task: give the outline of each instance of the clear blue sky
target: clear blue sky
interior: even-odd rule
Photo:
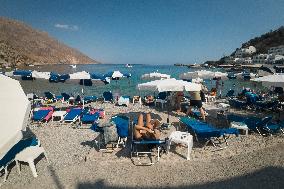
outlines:
[[[229,54],[247,40],[284,25],[284,0],[241,0],[237,1],[223,0],[111,0],[31,0],[0,0],[0,15],[25,22],[38,30],[45,31],[62,42],[79,50],[91,57],[105,63],[134,63],[157,64],[192,63],[200,63],[206,60],[215,60]]]

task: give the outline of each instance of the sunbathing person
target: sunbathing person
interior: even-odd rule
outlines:
[[[160,132],[157,128],[159,127],[159,121],[157,120],[151,120],[151,116],[150,113],[147,113],[146,116],[146,126],[144,126],[143,118],[143,114],[140,114],[138,118],[138,122],[136,126],[135,124],[134,131],[133,130],[135,139],[139,140],[146,139],[144,140],[149,140],[153,139],[154,140],[158,140],[160,137]]]

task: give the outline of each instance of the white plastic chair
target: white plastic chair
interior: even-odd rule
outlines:
[[[190,136],[190,133],[178,131],[175,131],[170,134],[167,146],[167,152],[169,152],[171,143],[173,142],[177,144],[183,144],[187,145],[187,160],[190,160],[190,155],[192,150],[193,144],[193,138],[191,134]]]

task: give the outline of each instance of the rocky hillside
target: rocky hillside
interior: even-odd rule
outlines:
[[[51,37],[45,32],[38,31],[23,23],[18,21],[12,20],[6,18],[0,17],[0,65],[11,66],[25,65],[34,64],[40,65],[45,64],[78,64],[99,63],[75,49],[71,48],[67,46],[55,39]]]
[[[250,40],[247,42],[242,44],[242,48],[250,46],[252,46],[256,47],[257,51],[256,53],[267,53],[269,48],[272,47],[281,46],[279,45],[284,45],[284,26],[283,26],[278,29],[274,31],[271,31],[260,36]]]

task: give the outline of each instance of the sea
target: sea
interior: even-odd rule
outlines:
[[[26,94],[29,93],[34,93],[40,96],[44,96],[44,92],[49,91],[56,95],[60,95],[63,92],[73,95],[96,96],[101,97],[104,91],[110,91],[119,95],[124,95],[131,96],[138,95],[142,96],[149,95],[155,95],[155,93],[150,91],[140,91],[136,88],[138,84],[147,82],[150,80],[142,80],[141,76],[146,73],[157,72],[171,75],[172,78],[179,79],[179,75],[186,72],[198,70],[195,68],[189,68],[185,66],[163,65],[134,64],[130,68],[125,66],[124,64],[79,64],[75,69],[68,65],[49,65],[29,67],[24,67],[20,69],[54,72],[61,74],[68,74],[81,71],[100,74],[105,74],[111,71],[115,71],[117,70],[124,73],[131,73],[132,77],[128,78],[123,78],[117,81],[112,80],[110,84],[106,84],[96,82],[91,86],[83,86],[73,82],[59,83],[51,83],[47,80],[38,79],[33,81],[25,80],[19,80]],[[240,92],[244,88],[260,89],[260,86],[248,81],[234,79],[232,80],[219,81],[218,94],[219,95],[225,96],[228,90],[233,89],[236,93]],[[212,87],[216,87],[216,80],[203,80],[209,91]],[[211,71],[225,71],[221,69],[211,69]]]

